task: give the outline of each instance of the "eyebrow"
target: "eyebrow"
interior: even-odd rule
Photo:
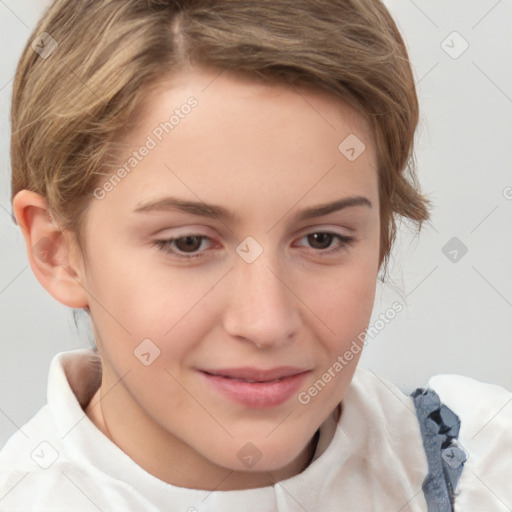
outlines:
[[[138,213],[149,213],[161,211],[171,211],[176,210],[195,215],[227,221],[234,221],[236,217],[232,212],[221,206],[217,205],[209,204],[199,201],[184,200],[174,197],[166,197],[156,200],[141,204],[134,211]],[[362,206],[372,208],[372,203],[367,197],[361,196],[350,196],[332,202],[314,206],[300,211],[295,215],[295,220],[300,221],[318,217],[325,215],[351,207]]]

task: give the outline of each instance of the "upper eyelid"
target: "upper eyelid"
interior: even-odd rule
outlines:
[[[306,234],[330,232],[329,233],[344,235],[344,233],[337,231],[341,229],[352,233],[358,230],[357,229],[348,225],[342,226],[337,226],[337,228],[330,227],[319,225],[321,226],[309,226],[298,229],[292,233],[292,237],[305,236]],[[196,227],[191,227],[183,228],[185,232],[178,234],[174,234],[166,236],[155,234],[158,240],[162,240],[167,239],[167,240],[183,238],[189,236],[193,236],[209,238],[211,239],[216,237],[201,232],[206,228],[202,226],[195,231]],[[208,227],[208,231],[212,231],[212,229]],[[171,229],[181,229],[179,228],[168,228]],[[159,231],[168,231],[167,229]]]

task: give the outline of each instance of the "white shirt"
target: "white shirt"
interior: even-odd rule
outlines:
[[[428,467],[413,401],[389,381],[381,379],[369,370],[358,367],[343,400],[343,411],[338,424],[332,416],[321,425],[319,442],[312,463],[299,474],[268,487],[234,491],[204,491],[177,487],[161,481],[140,467],[104,435],[87,417],[83,409],[92,396],[90,385],[97,377],[88,365],[90,350],[75,350],[56,355],[51,364],[48,385],[48,403],[25,425],[11,437],[0,453],[0,508],[1,512],[22,511],[129,511],[237,512],[251,510],[262,512],[279,511],[428,512],[422,486]],[[461,419],[459,440],[468,457],[456,489],[455,512],[511,512],[512,502],[512,393],[498,386],[457,375],[438,375],[430,379],[428,384]]]

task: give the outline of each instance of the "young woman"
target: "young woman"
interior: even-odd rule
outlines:
[[[419,224],[428,219],[428,203],[418,190],[410,163],[419,109],[405,44],[386,8],[377,0],[228,0],[224,1],[56,0],[45,14],[23,52],[14,82],[12,112],[12,211],[23,233],[31,266],[38,280],[55,299],[90,316],[96,347],[56,355],[49,373],[48,404],[6,444],[1,454],[1,510],[366,511],[509,511],[512,501],[509,485],[512,420],[509,391],[462,376],[438,376],[409,396],[358,365],[372,311],[378,274],[385,266],[395,234],[395,218],[399,215]]]

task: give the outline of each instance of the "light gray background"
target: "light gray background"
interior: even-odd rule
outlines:
[[[371,324],[395,301],[403,302],[406,307],[367,344],[361,364],[407,391],[425,384],[430,376],[440,373],[455,373],[498,384],[512,390],[512,345],[510,337],[512,326],[512,144],[511,140],[512,112],[512,0],[386,0],[406,41],[414,69],[422,113],[417,138],[418,169],[423,189],[435,204],[432,222],[416,240],[406,229],[401,231],[391,267],[392,283],[380,287]],[[77,333],[70,310],[56,302],[37,282],[28,264],[21,232],[11,221],[8,113],[14,69],[23,47],[47,2],[34,0],[0,0],[0,157],[1,161],[0,184],[0,319],[0,445],[45,403],[48,365],[56,352],[88,346],[87,331]],[[469,250],[454,263],[441,251],[451,237],[457,237]],[[455,31],[469,44],[468,50],[458,56],[464,42]]]

